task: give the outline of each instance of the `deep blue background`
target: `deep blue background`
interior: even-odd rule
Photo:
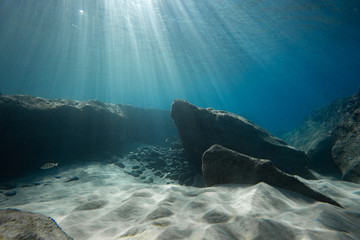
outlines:
[[[230,111],[241,115],[274,133],[297,126],[312,110],[337,98],[355,93],[359,88],[360,64],[360,0],[281,0],[277,1],[269,0],[248,1],[244,0],[88,0],[79,1],[69,0],[0,0],[0,92],[7,94],[27,94],[50,98],[66,98],[82,100],[95,99],[108,102],[130,104],[141,107],[169,109],[174,98],[182,98],[202,107],[209,107]]]

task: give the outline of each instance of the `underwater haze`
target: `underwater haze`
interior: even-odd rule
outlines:
[[[226,110],[243,116],[274,133],[295,127],[314,109],[335,99],[355,93],[359,88],[360,65],[360,0],[352,0],[160,0],[0,0],[0,92],[7,94],[26,94],[50,98],[64,98],[80,100],[96,99],[107,102],[130,104],[138,107],[169,109],[175,98],[185,99],[198,106]]]

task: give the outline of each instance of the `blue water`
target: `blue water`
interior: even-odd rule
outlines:
[[[360,65],[360,0],[352,0],[166,0],[0,0],[0,92],[7,94],[27,94],[49,98],[67,98],[81,100],[96,99],[107,102],[131,104],[140,107],[168,109],[175,98],[185,99],[199,106],[227,110],[241,115],[274,133],[295,127],[302,122],[304,117],[316,108],[337,98],[355,93],[359,87]]]

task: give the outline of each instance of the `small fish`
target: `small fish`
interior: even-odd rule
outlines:
[[[44,169],[49,169],[55,167],[59,166],[58,165],[58,163],[46,163],[44,164],[39,168]]]

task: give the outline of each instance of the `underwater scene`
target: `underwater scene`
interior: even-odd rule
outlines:
[[[0,0],[0,240],[54,239],[95,240],[126,239],[172,240],[179,239],[202,240],[319,240],[360,240],[360,0],[354,0],[30,0]]]

